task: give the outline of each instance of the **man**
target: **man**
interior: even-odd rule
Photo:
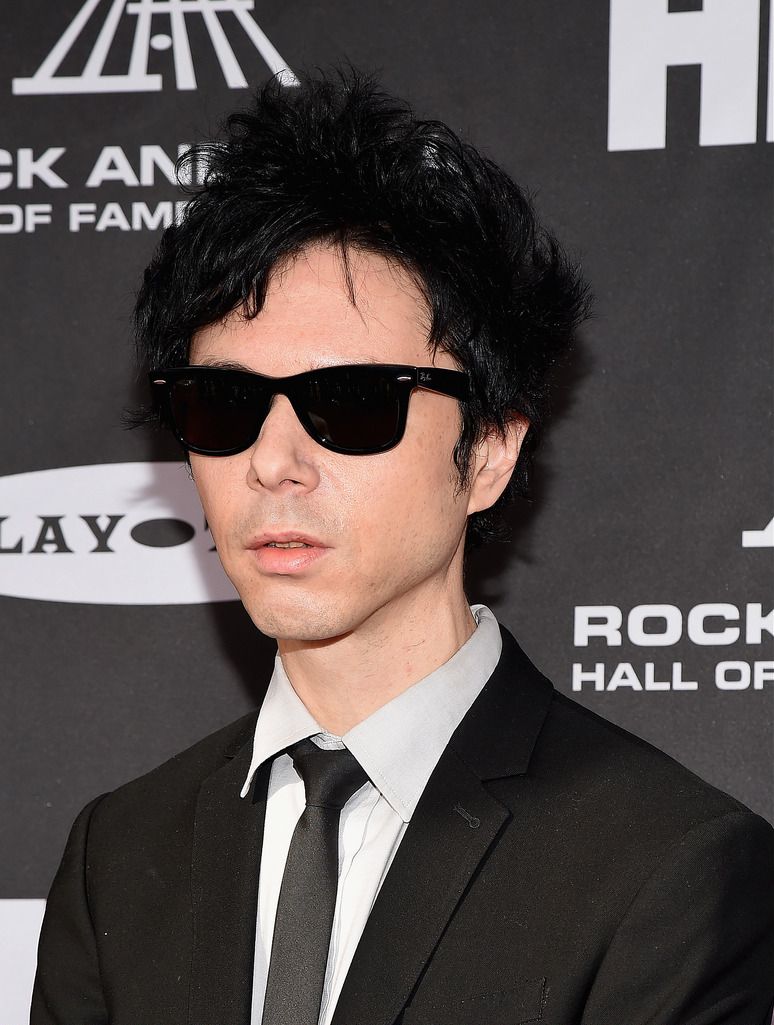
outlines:
[[[465,547],[494,536],[496,509],[528,483],[529,457],[546,413],[549,372],[567,349],[587,309],[586,288],[508,176],[436,122],[423,122],[355,73],[308,79],[296,90],[270,83],[251,110],[230,118],[226,140],[194,154],[207,171],[180,227],[166,231],[138,299],[136,333],[149,368],[155,411],[183,444],[220,557],[257,628],[278,640],[278,659],[262,706],[149,774],[90,803],[77,820],[47,904],[32,1011],[32,1025],[471,1025],[765,1025],[774,1003],[774,831],[763,820],[656,750],[557,693],[485,607],[469,606],[463,587]]]

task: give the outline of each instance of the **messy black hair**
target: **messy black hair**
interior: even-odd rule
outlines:
[[[141,361],[150,366],[186,364],[193,333],[237,310],[251,318],[261,311],[271,273],[305,247],[319,243],[339,246],[344,259],[353,250],[378,253],[409,272],[426,300],[429,351],[446,350],[471,379],[471,400],[461,405],[461,433],[453,455],[461,488],[468,486],[473,445],[492,431],[502,432],[515,413],[530,423],[511,482],[495,507],[470,516],[466,538],[471,545],[503,536],[498,509],[513,496],[528,497],[532,454],[547,414],[551,370],[564,358],[589,307],[588,288],[555,239],[538,221],[529,198],[507,173],[439,121],[417,119],[409,105],[387,94],[371,77],[350,68],[304,75],[297,86],[286,86],[277,76],[257,92],[251,106],[228,117],[222,139],[194,146],[178,163],[179,181],[197,181],[181,221],[165,230],[138,294],[134,318],[136,342]]]

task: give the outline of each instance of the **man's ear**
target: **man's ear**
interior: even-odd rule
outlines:
[[[489,433],[475,448],[473,454],[473,476],[467,509],[468,515],[491,507],[504,491],[510,479],[517,461],[521,447],[529,427],[529,421],[520,414],[513,413],[509,417],[503,435],[496,431]]]

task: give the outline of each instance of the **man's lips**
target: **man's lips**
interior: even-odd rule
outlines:
[[[246,547],[250,549],[259,549],[274,544],[286,544],[294,542],[305,544],[311,548],[324,549],[328,547],[320,540],[306,533],[290,530],[265,532],[250,541]]]
[[[247,547],[251,551],[259,570],[265,573],[286,576],[301,573],[324,556],[331,549],[320,540],[306,533],[290,530],[266,532],[251,540]],[[273,547],[276,544],[282,545],[295,542],[306,547]]]

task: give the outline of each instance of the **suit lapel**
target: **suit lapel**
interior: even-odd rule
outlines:
[[[189,1006],[189,1025],[235,1025],[250,1021],[251,994],[256,922],[259,867],[270,762],[261,768],[248,796],[242,799],[239,794],[250,765],[252,746],[252,728],[247,737],[243,735],[225,763],[202,783],[197,801],[193,834],[191,883],[194,931]]]
[[[431,778],[405,834],[371,912],[342,989],[331,1025],[386,1025],[393,1022],[405,1004],[416,981],[475,870],[510,813],[484,790],[480,782],[448,748]]]
[[[553,686],[531,664],[508,631],[503,629],[503,653],[496,669],[455,733],[432,775],[403,838],[371,912],[342,989],[331,1025],[390,1025],[401,1012],[472,877],[512,815],[510,810],[490,794],[482,781],[524,773],[553,696]]]

